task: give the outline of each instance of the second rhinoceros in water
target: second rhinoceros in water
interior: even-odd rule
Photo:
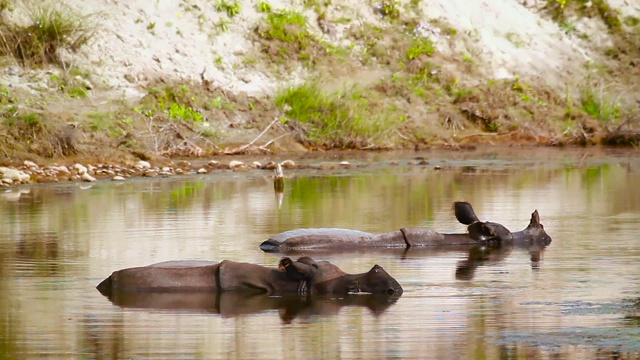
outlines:
[[[454,202],[454,212],[458,221],[468,226],[467,233],[453,234],[445,234],[422,228],[407,228],[380,234],[376,234],[355,230],[331,228],[299,229],[284,232],[274,236],[263,242],[259,247],[266,252],[286,252],[302,250],[336,250],[366,248],[398,248],[421,247],[446,247],[462,245],[492,244],[497,245],[534,245],[545,247],[551,243],[551,238],[545,231],[540,221],[537,209],[532,213],[530,223],[524,230],[512,232],[499,223],[479,221],[471,205],[467,202]]]

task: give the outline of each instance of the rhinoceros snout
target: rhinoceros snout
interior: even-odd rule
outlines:
[[[271,240],[267,240],[262,243],[259,246],[262,251],[267,252],[277,252],[279,249],[279,245]]]
[[[402,295],[403,291],[404,290],[400,287],[392,287],[387,290],[387,294],[392,295]]]

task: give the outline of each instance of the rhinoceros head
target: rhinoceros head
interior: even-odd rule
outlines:
[[[338,266],[326,261],[315,261],[308,257],[301,257],[296,262],[286,257],[280,261],[279,268],[287,273],[288,277],[297,281],[304,279],[308,284],[309,292],[317,294],[330,293],[338,293],[342,294],[351,293],[380,293],[396,295],[401,295],[403,290],[399,283],[380,266],[378,265],[373,266],[368,272],[360,274],[350,274],[344,273]]]
[[[522,231],[514,233],[514,237],[518,237],[532,244],[542,246],[548,246],[552,241],[551,237],[548,235],[544,229],[544,226],[540,222],[539,215],[536,209],[531,215],[531,219],[529,224],[526,229]]]
[[[402,295],[403,290],[399,283],[380,266],[376,264],[366,273],[361,277],[354,280],[349,284],[350,292],[381,293],[385,293],[391,295]]]

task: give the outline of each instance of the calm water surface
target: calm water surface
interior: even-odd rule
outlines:
[[[0,358],[58,358],[195,359],[234,358],[286,359],[303,358],[445,358],[449,359],[532,358],[640,358],[640,157],[638,151],[557,150],[540,148],[531,150],[498,149],[443,153],[326,154],[324,158],[302,158],[299,162],[315,163],[346,160],[355,164],[374,163],[371,167],[319,172],[311,170],[289,171],[281,204],[276,198],[269,172],[225,173],[157,179],[136,179],[121,183],[38,185],[15,188],[0,194]],[[535,260],[530,249],[507,249],[498,252],[478,251],[395,250],[307,255],[332,261],[349,273],[363,272],[379,263],[402,284],[406,292],[398,300],[377,302],[363,295],[340,298],[289,299],[224,295],[203,306],[177,300],[178,309],[148,308],[135,303],[115,305],[95,290],[95,285],[114,270],[174,259],[229,259],[274,266],[281,255],[261,253],[257,245],[270,235],[299,227],[342,227],[382,233],[404,227],[425,227],[441,231],[464,231],[451,214],[451,202],[463,199],[471,202],[482,219],[499,222],[516,231],[526,226],[535,208],[554,242]],[[415,156],[425,156],[431,163],[425,166],[407,164]]]

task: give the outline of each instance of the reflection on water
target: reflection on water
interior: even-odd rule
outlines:
[[[308,318],[312,316],[325,316],[338,314],[341,308],[345,306],[359,306],[367,308],[373,315],[380,315],[400,298],[387,295],[373,294],[356,294],[338,297],[320,296],[300,296],[296,295],[280,296],[269,296],[262,294],[256,294],[233,292],[149,293],[120,292],[109,298],[113,304],[124,308],[162,310],[186,312],[200,312],[218,314],[224,317],[232,317],[263,312],[269,310],[277,310],[283,322],[289,323],[297,317]]]
[[[640,221],[640,160],[635,152],[594,154],[571,150],[528,149],[526,154],[515,150],[486,152],[424,153],[430,165],[406,165],[415,154],[327,154],[325,159],[302,159],[309,162],[347,160],[353,162],[381,161],[367,168],[318,172],[314,170],[288,171],[281,206],[274,194],[270,172],[226,173],[164,179],[137,179],[122,183],[101,182],[93,185],[64,184],[15,188],[0,194],[0,354],[7,358],[416,358],[516,358],[638,357],[639,345],[640,241],[637,234]],[[533,248],[398,249],[358,251],[321,255],[351,274],[378,263],[401,283],[406,293],[395,301],[370,302],[366,296],[318,299],[221,296],[136,298],[108,300],[95,290],[95,285],[114,270],[172,259],[230,259],[274,266],[280,255],[260,252],[257,245],[271,235],[298,227],[341,227],[376,232],[420,226],[443,231],[465,231],[450,212],[454,199],[471,201],[479,217],[518,230],[525,227],[534,208],[554,242],[545,250]],[[399,160],[398,166],[387,165],[389,159]]]

